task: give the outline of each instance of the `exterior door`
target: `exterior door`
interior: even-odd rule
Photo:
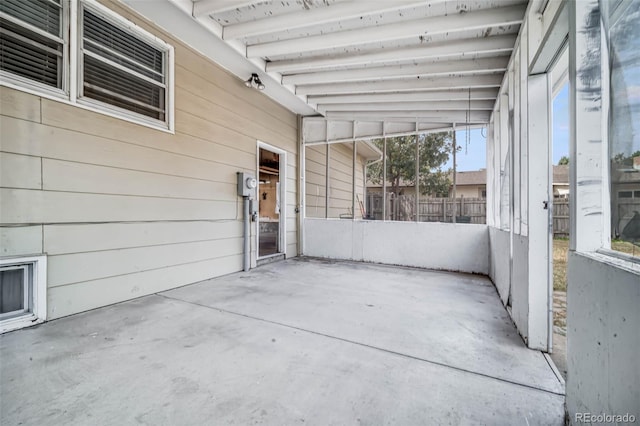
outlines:
[[[258,259],[285,253],[285,213],[286,207],[285,193],[285,176],[286,152],[262,143],[258,142],[258,189],[257,193],[258,205],[258,230],[257,234],[258,242]]]

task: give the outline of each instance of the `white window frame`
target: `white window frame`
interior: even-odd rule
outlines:
[[[4,71],[0,71],[0,85],[87,110],[173,134],[175,133],[175,56],[174,47],[94,0],[63,0],[63,59],[62,90],[45,85]],[[82,33],[79,23],[81,18],[80,14],[84,6],[93,12],[112,23],[148,43],[166,52],[165,71],[166,80],[165,101],[165,121],[156,120],[138,113],[103,102],[80,96],[81,72],[81,59]]]
[[[22,315],[4,320],[0,320],[0,333],[4,333],[10,331],[44,322],[47,317],[47,259],[46,255],[38,255],[40,256],[18,257],[4,258],[0,260],[0,266],[27,266],[32,265],[32,268],[25,268],[32,271],[31,281],[32,285],[31,299],[31,310]]]
[[[68,0],[62,0],[61,5],[62,9],[61,30],[62,38],[57,38],[62,40],[63,51],[62,70],[62,81],[61,88],[56,88],[0,69],[0,85],[22,90],[36,95],[40,95],[57,100],[66,99],[69,95],[69,74],[70,68],[69,29],[69,15],[71,7]],[[56,39],[56,37],[19,20],[15,18],[3,14],[4,18],[16,24],[38,33],[51,39]]]
[[[609,58],[610,54],[609,46],[606,42],[607,38],[606,32],[610,30],[600,17],[601,43],[601,50],[602,58],[601,62],[602,94],[603,142],[603,155],[604,161],[602,186],[603,198],[602,202],[604,215],[602,246],[596,250],[597,254],[604,255],[606,260],[618,266],[627,268],[636,272],[640,272],[640,259],[612,249],[612,240],[610,231],[612,224],[611,211],[612,207],[611,198],[620,199],[619,194],[625,191],[624,189],[618,190],[614,193],[611,183],[612,176],[610,166],[610,148],[613,141],[611,137],[610,129],[611,123],[611,94],[610,90],[611,76],[610,62]],[[630,189],[631,197],[627,200],[632,200],[635,195],[635,189]],[[608,13],[603,10],[599,10],[601,14]],[[619,2],[616,7],[621,6]]]
[[[137,121],[153,126],[163,125],[168,129],[172,129],[173,105],[173,47],[135,24],[93,0],[85,0],[79,3],[76,22],[77,26],[75,57],[77,74],[74,86],[78,103],[118,117],[126,119],[131,118]],[[82,62],[83,27],[80,23],[84,9],[86,9],[115,26],[157,49],[165,52],[164,74],[165,78],[165,122],[158,120],[97,100],[82,96],[83,71]]]

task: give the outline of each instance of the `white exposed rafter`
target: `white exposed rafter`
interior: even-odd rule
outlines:
[[[482,29],[489,27],[514,25],[522,23],[525,7],[521,5],[443,16],[437,16],[405,22],[396,23],[361,29],[350,30],[252,45],[247,46],[247,57],[266,57],[296,53],[307,52],[329,48],[349,46],[380,41],[392,40],[469,30]]]
[[[448,122],[453,122],[461,124],[472,123],[488,123],[490,116],[490,111],[471,111],[471,114],[467,111],[447,111],[399,111],[351,112],[331,112],[327,113],[326,117],[332,119],[372,120],[379,119],[392,119],[395,121],[415,121]]]
[[[194,2],[192,14],[195,17],[199,17],[222,12],[255,4],[264,2],[265,0],[200,0]]]
[[[330,67],[359,65],[401,61],[420,60],[439,57],[462,57],[477,54],[496,54],[501,53],[508,54],[512,51],[516,38],[515,34],[471,39],[465,39],[433,43],[428,43],[415,47],[377,51],[360,54],[353,54],[337,56],[327,56],[303,59],[276,61],[267,63],[266,70],[270,72],[293,73],[297,71],[311,71]]]
[[[358,93],[389,92],[405,91],[446,89],[483,88],[500,87],[503,76],[501,73],[494,75],[464,76],[451,76],[425,79],[417,78],[398,80],[387,80],[339,83],[333,84],[329,83],[325,84],[305,85],[297,86],[296,91],[297,95],[312,95]]]
[[[317,105],[331,103],[335,104],[362,103],[406,102],[416,102],[420,101],[424,102],[454,100],[484,100],[495,100],[498,94],[498,88],[488,89],[473,89],[469,90],[465,89],[414,92],[406,93],[402,92],[398,93],[363,94],[312,96],[307,97],[308,102]]]
[[[323,7],[293,12],[251,21],[227,25],[223,36],[225,40],[241,38],[300,28],[308,26],[328,23],[363,16],[411,7],[424,4],[424,1],[414,0],[377,0],[374,4],[370,2],[352,2],[336,3]],[[446,0],[438,0],[443,2]]]
[[[330,104],[318,104],[318,109],[321,113],[347,111],[425,111],[468,110],[477,110],[492,111],[496,100],[485,100],[483,101],[447,101],[425,102],[399,102],[377,103]]]
[[[354,140],[368,140],[380,138],[384,136],[391,137],[412,135],[424,133],[445,132],[451,131],[453,127],[453,122],[438,123],[434,122],[379,120],[362,121],[358,119],[355,133],[353,132],[354,126],[353,120],[334,120],[321,117],[304,117],[302,123],[303,143],[308,146],[350,142]],[[473,129],[486,127],[486,124],[474,124],[467,126]]]
[[[366,79],[388,79],[421,76],[435,76],[453,74],[487,74],[506,71],[508,60],[507,55],[502,57],[462,60],[404,65],[389,66],[308,73],[289,75],[283,76],[282,83],[298,85],[350,81],[360,81]]]

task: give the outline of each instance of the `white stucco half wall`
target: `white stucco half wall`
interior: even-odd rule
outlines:
[[[489,240],[487,225],[411,222],[395,222],[316,219],[306,218],[305,223],[305,240],[304,255],[329,258],[381,263],[441,270],[488,274],[489,270]]]
[[[493,227],[489,227],[490,253],[490,267],[489,276],[496,287],[502,302],[506,306],[508,301],[510,281],[510,236],[509,232]]]
[[[570,279],[567,296],[567,363],[568,373],[566,389],[567,399],[566,403],[571,424],[581,424],[576,419],[576,413],[586,413],[617,415],[633,414],[636,422],[640,420],[640,276],[640,272],[623,268],[606,261],[606,257],[569,252],[568,273]]]

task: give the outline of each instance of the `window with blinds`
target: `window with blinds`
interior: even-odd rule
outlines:
[[[173,130],[172,96],[173,48],[101,4],[91,0],[0,0],[0,84],[58,100],[151,127]],[[72,40],[69,34],[77,34]]]
[[[13,76],[50,87],[63,89],[64,44],[65,45],[63,26],[63,8],[61,0],[0,0],[0,69]]]
[[[167,49],[151,44],[141,37],[129,26],[120,25],[86,6],[82,8],[81,39],[80,96],[162,121],[166,121],[167,107]]]

